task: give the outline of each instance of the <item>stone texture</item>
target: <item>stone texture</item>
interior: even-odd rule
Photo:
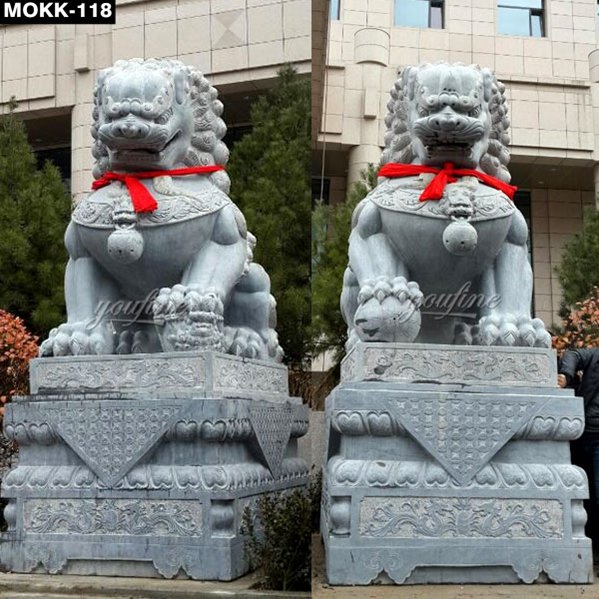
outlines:
[[[232,356],[216,352],[204,351],[192,351],[120,356],[66,357],[39,358],[32,361],[30,367],[31,393],[59,393],[72,390],[88,392],[100,392],[120,390],[129,394],[142,394],[146,396],[165,394],[192,394],[196,396],[264,398],[285,400],[288,393],[287,371],[284,366],[257,360],[246,359],[241,361]]]
[[[283,353],[272,323],[276,322],[276,303],[270,292],[270,279],[262,267],[252,261],[252,250],[257,240],[248,232],[243,215],[227,195],[231,183],[224,169],[229,153],[222,139],[227,132],[217,91],[198,70],[175,60],[120,60],[112,67],[99,71],[93,97],[93,172],[97,185],[92,193],[77,204],[64,238],[69,255],[65,289],[67,321],[51,331],[39,350],[42,356],[125,354],[211,349],[237,355],[281,362]],[[176,54],[176,20],[145,25],[146,54],[153,55],[158,45],[169,54]],[[103,178],[106,173],[171,171],[192,166],[214,166],[218,171],[198,172],[191,176],[142,177],[134,188],[128,179]],[[244,10],[213,14],[213,22],[222,22],[221,47],[244,45],[244,39],[232,40],[239,32],[235,23],[246,21]],[[81,168],[81,157],[75,154],[74,163]],[[140,193],[146,196],[145,202],[137,199]],[[165,45],[166,41],[174,46],[171,52]],[[175,9],[166,12],[175,18]]]
[[[4,514],[9,526],[2,538],[0,559],[11,571],[130,576],[155,576],[171,578],[180,574],[196,579],[232,580],[248,571],[240,525],[244,508],[255,506],[260,495],[306,485],[310,466],[298,455],[297,442],[308,430],[308,408],[287,395],[286,368],[277,365],[223,354],[193,352],[119,357],[71,357],[37,359],[32,374],[38,393],[17,399],[5,409],[4,430],[8,439],[19,442],[20,462],[3,476],[2,495],[10,500]],[[190,372],[197,377],[178,388],[159,381],[160,370],[186,373],[182,359],[202,367]],[[256,386],[243,395],[245,377],[266,379],[269,372],[276,372],[270,391],[260,392]],[[138,374],[144,365],[152,375],[148,380],[114,374],[119,362],[130,363],[131,371]],[[97,380],[109,381],[112,371],[113,383],[86,387],[84,381],[94,372],[101,372]],[[44,366],[61,365],[48,387]]]
[[[378,183],[355,211],[349,242],[349,263],[344,275],[341,310],[348,327],[348,351],[359,341],[406,342],[465,345],[550,347],[551,340],[541,320],[531,317],[533,282],[527,247],[528,228],[525,219],[510,198],[516,190],[501,185],[509,182],[509,121],[504,86],[488,68],[436,62],[403,68],[391,91],[386,122],[385,147],[380,161],[383,169],[395,170],[397,164],[412,165],[416,172],[402,174],[381,170]],[[547,103],[551,110],[546,119],[558,120],[559,104]],[[354,60],[384,63],[381,58],[357,56]],[[362,34],[371,30],[365,28],[356,33],[356,45]],[[469,176],[459,169],[480,173],[480,177]],[[362,135],[362,145],[377,142]],[[421,31],[420,42],[431,31]]]
[[[341,372],[341,380],[347,382],[353,381],[422,382],[430,381],[450,383],[489,384],[516,386],[535,386],[553,388],[557,375],[557,362],[553,351],[536,348],[509,348],[496,347],[491,351],[481,351],[478,347],[420,344],[382,343],[360,343],[351,349],[342,361]]]
[[[584,425],[582,400],[548,382],[555,379],[555,357],[550,350],[513,348],[479,348],[471,356],[467,347],[429,346],[433,364],[439,355],[451,363],[457,378],[452,382],[442,374],[436,380],[422,345],[372,344],[358,344],[345,360],[341,383],[327,399],[328,446],[323,476],[322,533],[326,550],[327,577],[330,584],[348,585],[390,581],[397,584],[436,583],[511,583],[549,580],[560,583],[587,583],[593,581],[591,543],[584,535],[586,515],[581,501],[588,496],[588,483],[583,470],[570,464],[569,441],[581,436]],[[374,364],[383,357],[395,366],[406,361],[406,377],[383,379],[367,366],[369,352]],[[541,384],[534,381],[534,368],[530,380],[517,378],[509,366],[528,362],[548,376]],[[489,379],[481,381],[477,370],[459,367],[475,356]]]

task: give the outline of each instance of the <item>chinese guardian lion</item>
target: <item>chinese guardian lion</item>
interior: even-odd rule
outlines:
[[[64,238],[70,256],[64,280],[68,321],[52,331],[39,350],[43,356],[171,351],[207,348],[253,358],[279,360],[283,357],[275,331],[275,302],[270,293],[270,280],[263,268],[251,260],[255,239],[247,230],[243,214],[228,197],[229,179],[223,169],[229,153],[222,139],[226,131],[217,91],[198,71],[175,60],[134,60],[121,61],[100,73],[94,93],[93,125],[94,191],[76,206]],[[148,304],[146,311],[131,313],[131,306]]]
[[[490,70],[473,65],[437,63],[405,68],[392,89],[386,120],[387,131],[378,184],[355,209],[349,243],[349,265],[345,273],[340,306],[348,326],[348,350],[359,340],[548,347],[551,340],[541,320],[530,318],[533,280],[527,249],[528,225],[512,200],[516,188],[510,185],[507,110],[503,86]]]

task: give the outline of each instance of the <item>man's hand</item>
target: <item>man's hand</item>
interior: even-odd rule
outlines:
[[[567,385],[567,378],[565,374],[560,374],[562,373],[558,374],[557,381],[559,387],[561,388],[565,388]]]

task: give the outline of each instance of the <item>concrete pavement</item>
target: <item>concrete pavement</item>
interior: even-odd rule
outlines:
[[[34,574],[20,574],[2,573],[0,577],[0,599],[7,599],[140,599],[309,599],[310,593],[298,593],[257,590],[250,588],[256,584],[258,577],[252,574],[231,582],[202,582],[187,580],[173,580],[138,578],[126,578],[90,576],[73,576]]]

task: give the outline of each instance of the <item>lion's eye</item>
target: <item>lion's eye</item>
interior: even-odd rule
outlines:
[[[173,111],[172,106],[170,109],[166,111],[156,118],[155,122],[158,124],[164,124],[168,122],[168,121],[171,117],[173,113]]]
[[[477,106],[468,112],[468,116],[475,118],[477,118],[481,113],[481,109],[480,105],[478,106]]]
[[[420,105],[418,105],[417,110],[419,116],[421,117],[425,117],[429,115],[430,113],[430,111]]]

